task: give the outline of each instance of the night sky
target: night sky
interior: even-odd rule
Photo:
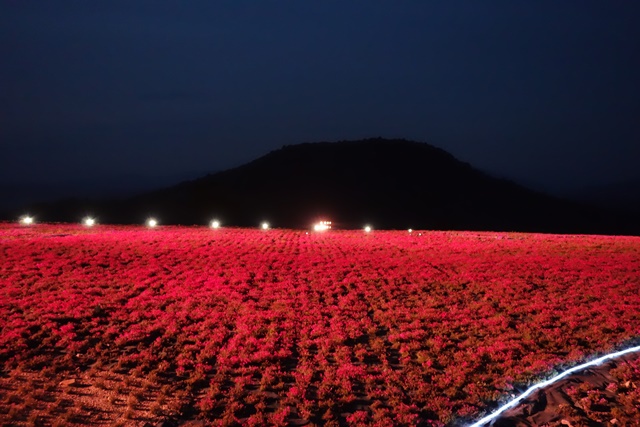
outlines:
[[[45,187],[48,196],[91,190],[100,193],[147,186],[162,185],[236,166],[287,144],[373,137],[397,137],[431,143],[488,172],[558,194],[586,186],[635,178],[640,175],[640,3],[636,1],[343,1],[79,1],[62,0],[39,2],[1,0],[0,9],[0,187],[7,191],[23,188],[27,195]]]

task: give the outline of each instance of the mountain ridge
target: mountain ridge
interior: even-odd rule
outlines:
[[[630,179],[617,181],[612,183],[597,185],[593,185],[576,190],[567,194],[567,198],[597,206],[632,212],[640,215],[640,177]]]
[[[358,228],[368,223],[377,228],[401,229],[412,228],[563,232],[570,233],[623,233],[636,232],[626,218],[612,217],[608,213],[526,188],[508,180],[493,177],[456,158],[445,150],[428,144],[399,139],[370,138],[356,141],[321,142],[286,145],[243,165],[122,200],[92,202],[81,200],[44,204],[32,207],[46,220],[77,221],[78,215],[95,214],[105,223],[140,223],[150,216],[157,216],[162,224],[205,224],[215,216],[225,224],[239,226],[255,226],[262,221],[270,221],[275,227],[308,228],[313,221],[323,218],[332,220],[340,228]]]

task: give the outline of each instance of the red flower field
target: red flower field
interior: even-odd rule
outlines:
[[[530,384],[595,355],[627,346],[640,335],[640,238],[475,232],[333,231],[318,233],[301,231],[162,227],[158,228],[60,225],[18,226],[4,223],[0,228],[0,418],[17,425],[153,425],[162,420],[200,420],[213,425],[316,425],[339,426],[448,425],[471,422]]]

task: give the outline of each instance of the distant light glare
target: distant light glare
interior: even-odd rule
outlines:
[[[368,233],[372,231],[372,227],[368,225],[364,227],[364,231],[367,233]]]
[[[320,221],[320,222],[314,225],[313,229],[318,232],[321,231],[325,231],[329,229],[331,229],[331,221]]]
[[[265,222],[264,221],[261,225],[261,227],[264,231],[265,230],[269,229],[269,223]]]
[[[157,226],[158,224],[157,220],[153,218],[151,218],[147,220],[147,226],[151,228],[153,228]]]
[[[88,227],[93,227],[91,226],[95,225],[95,219],[90,217],[86,217],[83,221],[84,225]]]
[[[210,225],[212,226],[210,227],[216,229],[220,227],[220,222],[217,220],[213,220]]]
[[[20,220],[20,224],[21,223],[24,225],[29,225],[33,224],[34,220],[33,217],[26,215],[27,216],[23,216]]]
[[[413,231],[410,227],[408,230],[409,233],[412,233]]]

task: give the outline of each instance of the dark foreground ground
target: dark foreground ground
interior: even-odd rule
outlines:
[[[489,425],[497,427],[567,426],[571,427],[588,426],[640,426],[640,356],[635,352],[605,363],[597,367],[589,368],[561,380],[544,389],[537,391],[515,408],[509,411]]]

